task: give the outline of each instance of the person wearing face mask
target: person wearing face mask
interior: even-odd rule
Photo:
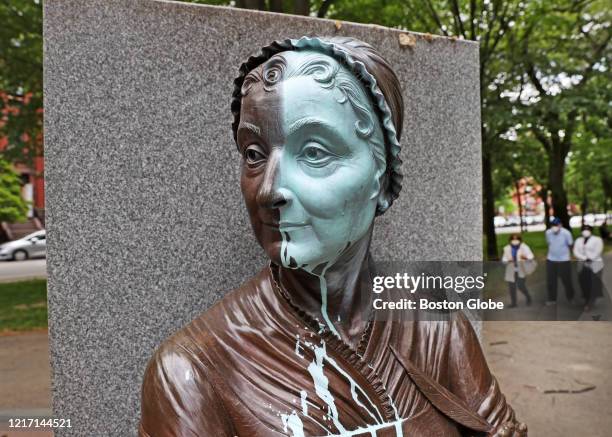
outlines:
[[[532,300],[526,285],[526,276],[534,270],[530,264],[535,262],[533,253],[527,244],[522,242],[522,238],[520,234],[512,234],[509,239],[509,244],[504,247],[503,251],[502,262],[506,264],[505,280],[508,284],[511,301],[510,308],[517,307],[517,287],[524,295],[528,306],[532,304]]]
[[[545,233],[546,241],[548,246],[547,263],[547,274],[548,296],[547,305],[552,305],[556,303],[557,299],[557,278],[560,278],[563,284],[568,302],[573,302],[574,292],[571,277],[570,251],[573,243],[573,238],[570,231],[562,227],[560,219],[555,217],[551,222],[552,226]]]
[[[585,300],[585,311],[590,311],[596,298],[602,296],[602,288],[601,277],[604,264],[602,259],[603,245],[603,240],[599,237],[592,234],[592,227],[585,224],[582,228],[581,237],[577,238],[573,250],[574,255],[576,259],[582,262],[578,277],[580,286]]]

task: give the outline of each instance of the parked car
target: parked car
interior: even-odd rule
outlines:
[[[506,219],[502,216],[495,216],[494,219],[494,226],[497,227],[502,227],[506,225]]]
[[[45,257],[46,255],[46,233],[44,229],[30,234],[20,239],[8,242],[0,245],[0,260],[9,260],[22,261],[30,258]]]
[[[570,217],[569,224],[571,228],[577,228],[581,226],[582,224],[582,216],[577,215],[575,216]],[[586,220],[585,220],[587,224],[592,223]]]
[[[520,226],[520,220],[518,216],[514,215],[507,217],[507,226]]]

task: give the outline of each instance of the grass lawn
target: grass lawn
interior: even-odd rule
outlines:
[[[38,280],[33,280],[5,283],[0,283],[0,333],[10,331],[25,331],[35,329],[47,328],[47,292],[46,294],[47,281],[43,279]]]
[[[544,231],[538,231],[536,232],[524,232],[522,235],[523,240],[531,249],[534,253],[535,257],[542,259],[546,257],[547,251],[547,245],[545,239]],[[503,247],[509,243],[509,238],[511,234],[497,234],[497,250],[500,257],[503,252]],[[573,228],[572,231],[574,239],[579,238],[581,230],[578,228]],[[612,244],[609,243],[604,246],[604,252],[612,251]],[[484,252],[486,255],[486,241],[483,245]]]

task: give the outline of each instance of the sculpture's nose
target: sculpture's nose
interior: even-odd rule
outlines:
[[[280,151],[276,150],[269,155],[264,176],[257,195],[257,201],[260,206],[271,209],[278,209],[286,205],[289,201],[290,196],[289,196],[287,191],[280,187],[281,169],[281,155]]]

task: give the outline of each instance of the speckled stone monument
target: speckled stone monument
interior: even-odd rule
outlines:
[[[258,270],[266,260],[252,235],[238,185],[240,158],[232,138],[230,104],[232,80],[241,61],[271,40],[306,35],[350,35],[372,44],[391,62],[403,85],[406,114],[402,138],[404,183],[400,198],[376,224],[373,252],[378,260],[476,260],[481,258],[481,186],[478,46],[472,43],[400,32],[392,29],[310,18],[153,0],[107,0],[89,1],[49,0],[45,2],[45,120],[50,333],[52,357],[55,417],[71,418],[73,428],[57,430],[55,436],[136,435],[139,414],[140,388],[145,365],[156,345]]]

